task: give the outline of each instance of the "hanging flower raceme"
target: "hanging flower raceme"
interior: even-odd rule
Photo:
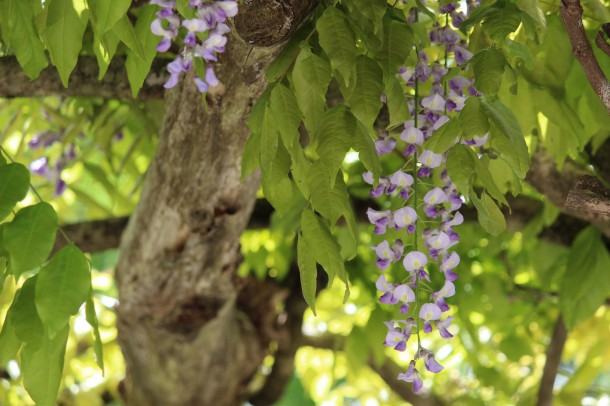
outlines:
[[[231,0],[216,1],[198,0],[190,0],[188,4],[193,14],[192,18],[184,18],[177,12],[175,0],[151,0],[150,4],[160,6],[161,10],[156,13],[157,17],[151,24],[151,31],[162,38],[157,47],[158,52],[168,52],[173,42],[177,41],[181,28],[184,34],[180,51],[175,60],[168,64],[167,70],[171,75],[164,85],[165,88],[172,88],[177,84],[181,75],[189,72],[195,64],[195,60],[201,60],[205,66],[205,72],[198,71],[193,79],[198,90],[202,93],[207,92],[210,87],[218,86],[219,82],[213,68],[213,62],[218,60],[217,55],[224,52],[227,39],[225,35],[231,30],[226,23],[227,19],[235,16],[238,11],[237,1]]]
[[[398,147],[405,161],[401,169],[375,180],[369,171],[363,175],[364,181],[373,187],[370,194],[374,198],[387,197],[393,204],[380,210],[369,208],[366,215],[375,227],[374,234],[383,234],[386,238],[375,247],[377,269],[383,272],[377,279],[376,285],[382,304],[399,306],[399,310],[408,319],[385,322],[388,330],[384,344],[398,351],[406,351],[411,337],[417,336],[417,348],[406,372],[399,374],[398,379],[413,383],[415,393],[424,386],[416,364],[423,358],[424,369],[436,374],[445,368],[436,360],[433,352],[421,345],[421,335],[437,331],[442,339],[452,338],[449,299],[457,293],[455,283],[460,257],[453,247],[459,242],[459,236],[454,228],[465,220],[459,210],[463,202],[445,167],[446,156],[424,148],[426,140],[435,136],[437,131],[463,109],[467,96],[478,95],[471,80],[459,74],[472,55],[467,49],[467,43],[456,29],[466,17],[459,9],[459,3],[455,2],[439,6],[439,12],[447,17],[438,19],[445,24],[436,24],[429,35],[432,46],[441,49],[441,60],[433,61],[429,55],[440,55],[437,51],[428,53],[425,49],[416,49],[417,60],[414,66],[401,68],[397,74],[405,83],[410,95],[407,101],[413,119],[406,121],[398,139],[385,131],[375,143],[377,155],[392,154]],[[482,146],[488,141],[486,136],[461,141],[456,133],[455,143],[461,142],[473,146]],[[413,8],[408,15],[408,21],[418,21],[417,9]],[[392,270],[398,263],[402,265],[397,272]],[[393,242],[390,235],[401,235]],[[421,89],[429,89],[429,93],[422,95]]]

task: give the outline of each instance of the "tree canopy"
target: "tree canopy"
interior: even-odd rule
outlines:
[[[215,1],[201,0],[0,0],[0,404],[15,405],[344,405],[603,404],[610,401],[610,165],[610,3],[606,0],[466,0]]]

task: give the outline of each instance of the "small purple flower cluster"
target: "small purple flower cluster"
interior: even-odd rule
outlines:
[[[44,156],[33,161],[29,164],[29,168],[32,173],[42,176],[51,182],[55,184],[54,193],[54,197],[58,197],[64,193],[67,187],[66,182],[62,179],[61,174],[67,164],[76,158],[75,148],[74,144],[68,144],[63,150],[59,158],[52,163]],[[61,138],[58,134],[47,131],[35,134],[28,143],[28,147],[32,150],[40,148],[47,149],[57,142],[61,142]]]
[[[419,50],[417,65],[412,68],[403,67],[398,73],[415,94],[408,102],[413,119],[406,122],[398,140],[388,133],[382,134],[375,144],[378,155],[390,154],[399,148],[406,162],[402,169],[390,175],[376,180],[369,171],[363,175],[365,182],[373,186],[370,196],[376,198],[383,195],[400,198],[400,209],[379,211],[369,208],[367,214],[369,221],[375,226],[374,233],[381,235],[392,229],[405,233],[394,241],[384,240],[373,248],[377,255],[376,265],[382,271],[388,270],[393,264],[402,260],[402,269],[407,272],[402,280],[391,283],[384,273],[379,276],[376,283],[381,303],[400,306],[398,311],[405,315],[404,319],[385,322],[388,329],[385,345],[404,352],[412,333],[417,335],[417,350],[406,372],[399,374],[398,379],[413,383],[415,393],[424,386],[415,365],[423,357],[425,368],[434,374],[444,369],[434,358],[434,353],[421,345],[420,334],[437,330],[442,338],[447,339],[453,336],[448,330],[454,317],[443,315],[450,310],[445,300],[455,294],[454,282],[459,276],[454,272],[460,261],[459,255],[453,249],[460,237],[453,229],[464,221],[460,210],[462,199],[444,167],[447,154],[438,154],[424,148],[424,142],[449,120],[451,115],[461,111],[468,95],[479,95],[469,79],[460,75],[445,79],[450,67],[460,68],[472,56],[459,34],[449,25],[449,15],[453,20],[452,26],[457,28],[466,16],[458,10],[459,4],[450,3],[439,8],[439,13],[447,15],[445,26],[435,26],[430,34],[432,46],[443,46],[447,60],[430,62],[425,51]],[[435,268],[443,275],[444,283],[438,291],[433,288],[429,272]],[[487,136],[461,142],[477,146],[483,145],[487,140]],[[431,90],[423,99],[419,96],[420,84]],[[403,168],[413,168],[409,172]],[[404,244],[410,240],[413,244]],[[420,250],[418,244],[425,248]]]
[[[206,65],[204,78],[195,75],[194,82],[201,94],[207,92],[209,88],[217,86],[219,82],[213,68],[213,62],[217,62],[217,54],[225,52],[226,35],[231,30],[226,23],[227,19],[236,15],[238,11],[237,1],[231,0],[216,1],[206,0],[189,0],[188,5],[194,12],[193,18],[183,18],[176,10],[176,0],[151,0],[149,3],[163,8],[157,12],[157,17],[151,24],[151,32],[163,38],[156,48],[160,52],[168,51],[173,41],[178,37],[180,27],[186,28],[186,33],[182,41],[183,48],[174,61],[168,64],[167,70],[171,75],[163,87],[172,88],[177,84],[181,74],[189,72],[193,67],[194,60],[199,57]]]

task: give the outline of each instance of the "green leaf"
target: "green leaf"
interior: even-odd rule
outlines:
[[[151,67],[153,61],[157,53],[156,47],[160,41],[160,37],[154,35],[150,29],[151,22],[156,18],[155,11],[155,7],[148,5],[143,5],[134,29],[126,16],[120,19],[113,29],[112,34],[116,36],[130,48],[125,64],[130,85],[133,97],[136,97],[142,87]]]
[[[345,155],[349,150],[352,143],[352,139],[357,130],[357,121],[351,113],[345,106],[339,105],[325,112],[321,126],[315,136],[319,142],[317,150],[320,159],[329,169],[332,173],[336,173],[344,159]]]
[[[100,369],[104,372],[103,345],[99,330],[99,326],[94,304],[92,297],[88,297],[86,301],[86,319],[92,328],[95,340],[93,346],[96,362]]]
[[[390,76],[386,81],[385,86],[386,103],[390,118],[387,129],[391,129],[400,125],[401,125],[410,118],[410,114],[403,88],[401,81],[394,76]]]
[[[383,72],[376,62],[372,59],[362,55],[357,57],[356,62],[356,78],[348,96],[346,97],[346,101],[354,115],[368,128],[372,127],[377,117],[382,106],[380,96],[384,89],[383,80]]]
[[[287,209],[289,209],[294,198],[292,181],[288,176],[291,165],[290,155],[284,146],[282,142],[277,142],[277,149],[267,161],[263,158],[263,154],[261,152],[262,174],[263,172],[262,185],[264,194],[266,198],[281,216]],[[277,141],[277,134],[275,136]]]
[[[483,228],[485,230],[493,236],[496,236],[503,232],[506,228],[506,222],[503,214],[493,200],[487,193],[483,193],[480,200],[473,192],[470,196],[477,210],[479,223]]]
[[[16,57],[19,63],[29,78],[33,80],[37,78],[41,72],[48,64],[44,51],[44,46],[34,25],[34,11],[32,2],[23,0],[5,0],[1,7],[2,17],[2,28],[3,40],[7,45],[12,47]]]
[[[500,88],[506,62],[505,56],[501,50],[497,48],[487,48],[476,54],[468,63],[472,65],[475,78],[475,87],[482,93],[491,98],[497,95]]]
[[[94,34],[93,45],[93,50],[96,56],[99,68],[98,80],[102,80],[106,73],[111,61],[115,54],[119,41],[118,37],[110,31],[100,37],[96,34]]]
[[[526,29],[530,25],[532,25],[535,32],[538,37],[543,36],[547,28],[547,24],[545,15],[539,4],[539,0],[517,0],[516,3],[519,8],[524,12],[527,17],[531,18],[532,24],[527,24],[526,21],[525,16],[522,16],[523,22]]]
[[[307,174],[307,186],[311,194],[310,197],[313,208],[324,217],[330,221],[332,227],[343,214],[347,205],[349,208],[349,201],[346,184],[343,179],[343,175],[342,171],[336,172],[332,172],[320,161],[316,161],[310,168]]]
[[[262,126],[265,119],[268,108],[271,91],[274,86],[268,86],[264,93],[255,104],[246,122],[251,131],[251,135],[246,142],[242,156],[241,173],[242,180],[260,166],[260,160],[262,136]]]
[[[516,42],[509,39],[506,43],[506,48],[508,51],[510,57],[514,60],[520,59],[525,65],[526,69],[534,69],[535,65],[534,60],[527,46]]]
[[[305,209],[301,216],[301,224],[302,236],[314,259],[321,265],[328,275],[329,279],[329,286],[331,285],[336,275],[347,284],[346,275],[343,259],[340,254],[340,246],[333,237],[329,229],[310,209]]]
[[[381,173],[381,163],[379,157],[376,152],[374,141],[361,123],[357,122],[357,126],[353,140],[353,149],[359,153],[359,158],[367,170],[371,171],[375,179],[379,178]]]
[[[459,120],[466,139],[471,139],[474,137],[483,137],[489,130],[489,120],[482,107],[480,98],[476,97],[469,97],[466,101],[462,110],[459,114]]]
[[[9,164],[0,166],[0,220],[2,220],[10,214],[17,203],[26,197],[29,187],[30,175],[28,169],[23,165],[16,163]]]
[[[304,26],[293,35],[291,37],[288,43],[281,52],[270,64],[265,73],[266,78],[269,83],[275,82],[284,77],[289,71],[291,66],[302,51],[302,44],[312,30],[312,26]]]
[[[455,117],[444,124],[429,138],[424,143],[424,148],[438,154],[443,154],[453,146],[459,138],[462,133],[462,124],[460,120]]]
[[[335,7],[328,7],[317,21],[316,26],[319,37],[319,42],[322,48],[330,60],[332,68],[338,71],[341,75],[346,85],[349,86],[356,59],[356,39],[348,23],[344,14]]]
[[[153,6],[149,6],[146,13],[143,12],[150,20],[146,28],[148,32],[137,32],[126,14],[116,22],[112,29],[114,34],[134,53],[140,58],[146,60],[148,55],[144,50],[143,44],[139,38],[154,37],[157,42],[155,48],[160,40],[160,38],[152,33],[150,29],[150,21],[155,18],[150,16],[154,10],[150,10]],[[142,18],[141,16],[138,20]]]
[[[386,0],[351,0],[354,5],[361,14],[370,20],[376,32],[381,29],[383,25],[382,20],[386,12],[387,6]]]
[[[9,313],[8,313],[2,326],[2,330],[0,333],[0,364],[5,365],[9,361],[14,358],[21,347],[22,343],[16,335],[14,330],[14,326]]]
[[[519,26],[521,22],[520,12],[514,4],[508,3],[505,7],[499,8],[494,12],[488,15],[482,25],[484,30],[489,36],[489,37],[498,42],[503,43],[509,34],[515,31]]]
[[[102,36],[112,28],[119,20],[125,16],[133,0],[115,0],[111,1],[103,0],[88,0],[88,2],[94,15],[95,19],[93,26],[95,32],[98,36]]]
[[[244,147],[244,151],[241,158],[241,177],[242,181],[249,175],[253,172],[260,167],[260,159],[261,145],[260,145],[262,136],[260,132],[252,132],[248,138]]]
[[[36,286],[36,306],[40,317],[46,327],[50,338],[53,339],[58,332],[68,325],[71,316],[77,313],[80,307],[90,295],[91,278],[89,270],[89,264],[83,253],[71,243],[56,253],[48,264],[42,268],[38,275],[38,280]]]
[[[468,147],[461,144],[457,144],[449,151],[446,162],[447,169],[449,177],[456,185],[458,190],[463,194],[468,194],[472,186],[475,174],[475,168],[473,160]]]
[[[35,276],[26,280],[20,289],[16,292],[15,297],[7,315],[13,325],[15,336],[22,342],[35,347],[39,346],[43,339],[44,327],[38,315],[35,304],[35,292],[37,276]]]
[[[57,230],[57,216],[53,208],[50,204],[42,202],[22,209],[18,212],[13,221],[5,225],[3,232],[4,247],[9,254],[9,266],[16,280],[25,272],[33,269],[37,267],[47,258],[54,244]]]
[[[490,101],[481,98],[481,105],[485,113],[489,118],[492,124],[490,133],[491,137],[490,143],[493,148],[496,149],[507,162],[519,179],[524,179],[529,168],[530,163],[530,159],[527,146],[518,122],[512,112],[498,100]]]
[[[476,153],[470,148],[468,148],[469,153],[470,153],[475,166],[475,170],[478,180],[482,183],[486,190],[495,200],[504,204],[508,206],[508,203],[505,198],[502,192],[498,188],[488,168],[488,163],[489,159],[488,156],[483,156],[480,160]]]
[[[48,5],[48,13],[46,21],[46,31],[47,47],[53,63],[58,71],[64,87],[67,87],[70,74],[76,65],[83,41],[83,37],[87,24],[89,11],[84,0],[48,0],[46,4]]]
[[[63,370],[65,353],[67,341],[70,331],[69,326],[66,326],[54,339],[50,339],[46,334],[40,347],[26,344],[21,352],[21,368],[23,375],[23,384],[31,398],[35,401],[37,406],[54,406],[60,386]]]
[[[566,325],[570,329],[591,317],[599,307],[603,305],[610,288],[610,255],[603,242],[599,231],[591,225],[579,233],[572,246],[569,256],[567,268],[562,280],[560,290],[560,306]]]
[[[315,306],[315,300],[317,285],[317,272],[316,261],[301,234],[299,234],[297,241],[297,258],[300,276],[301,286],[304,299],[311,308],[314,315],[316,315]]]
[[[304,49],[296,59],[291,78],[295,90],[295,94],[300,111],[303,113],[303,120],[306,128],[310,134],[314,134],[321,123],[323,114],[326,104],[326,94],[331,78],[331,68],[327,60],[313,54],[308,50]]]
[[[406,23],[387,18],[384,22],[384,41],[381,50],[375,56],[384,72],[386,73],[386,77],[393,77],[404,64],[410,53],[413,45],[413,34]]]
[[[270,98],[270,109],[268,113],[273,117],[274,124],[281,136],[285,146],[290,150],[299,140],[299,134],[298,129],[301,123],[302,115],[299,109],[296,98],[292,90],[281,84],[277,84],[272,90]]]

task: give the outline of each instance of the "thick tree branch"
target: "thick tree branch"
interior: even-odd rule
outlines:
[[[562,0],[560,9],[562,18],[572,45],[573,50],[573,54],[582,67],[590,84],[609,113],[610,113],[610,83],[604,74],[594,54],[585,32],[582,22],[582,16],[583,10],[579,0]]]
[[[563,350],[567,337],[567,331],[562,316],[560,314],[555,325],[549,346],[547,347],[546,362],[544,368],[538,395],[537,406],[551,406],[553,402],[553,388],[558,369],[560,363]]]
[[[569,160],[566,162],[561,172],[557,170],[554,160],[545,150],[541,148],[534,154],[527,178],[530,184],[543,194],[555,205],[561,209],[563,213],[587,222],[598,228],[606,237],[610,238],[610,217],[595,212],[579,210],[565,206],[566,201],[570,190],[574,189],[579,179],[588,173]]]
[[[610,191],[603,186],[595,177],[589,176],[583,176],[576,184],[574,189],[570,190],[565,205],[566,209],[599,214],[605,216],[610,216]]]
[[[77,65],[70,77],[68,89],[63,86],[58,73],[54,67],[50,66],[43,70],[38,78],[32,81],[28,78],[14,57],[0,57],[0,98],[57,96],[113,98],[120,99],[131,99],[132,95],[125,67],[125,57],[115,57],[112,61],[104,78],[99,82],[98,77],[99,68],[95,58],[83,56],[79,58]],[[151,70],[138,95],[138,99],[162,99],[164,90],[163,85],[166,79],[166,70],[167,60],[159,59],[153,61]]]

